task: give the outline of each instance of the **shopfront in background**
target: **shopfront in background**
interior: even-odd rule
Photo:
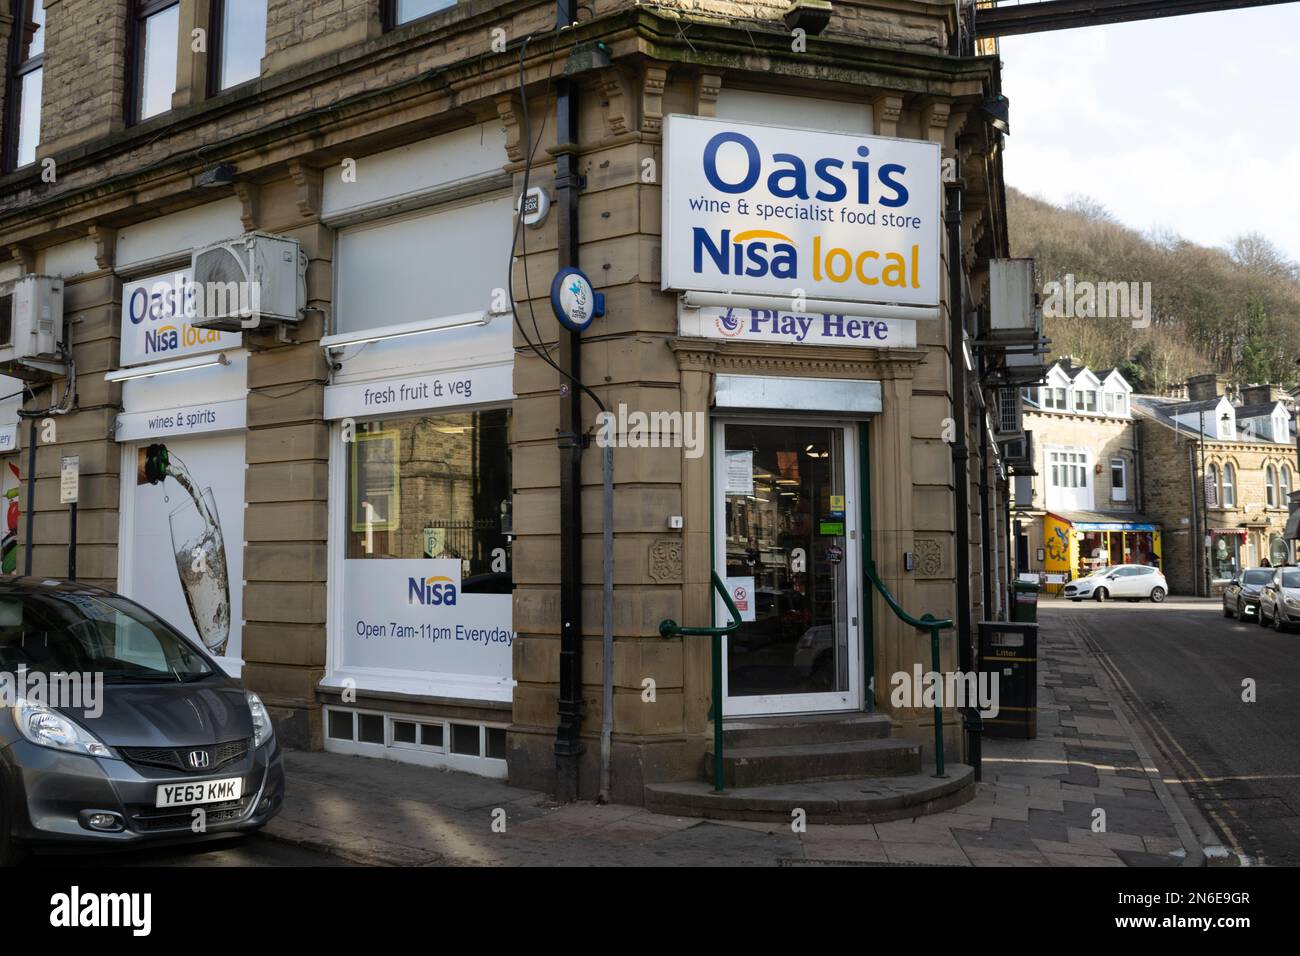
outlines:
[[[1083,577],[1102,567],[1124,564],[1139,564],[1161,568],[1162,554],[1161,530],[1159,525],[1141,520],[1116,520],[1099,513],[1048,513],[1043,516],[1044,557],[1043,566],[1050,582],[1062,575],[1061,581]]]
[[[24,474],[20,451],[18,411],[22,406],[24,384],[20,380],[0,375],[0,573],[9,574],[20,573],[23,567],[18,547],[18,530],[24,497],[22,479]]]
[[[118,590],[158,615],[215,655],[226,671],[238,677],[242,667],[242,637],[247,359],[239,334],[196,330],[192,325],[195,291],[188,268],[176,268],[123,282],[119,369],[106,377],[122,383],[122,411],[116,419],[115,435],[121,454]]]
[[[462,184],[495,160],[497,178],[505,159],[498,133],[474,128],[362,160],[358,181],[370,184],[370,193],[326,186],[326,216],[341,222],[335,251],[336,303],[333,332],[322,341],[333,372],[325,393],[325,417],[331,422],[328,647],[326,673],[321,683],[325,749],[505,777],[506,729],[511,719],[513,631],[510,446],[513,391],[513,350],[509,315],[494,313],[510,253],[512,205],[491,176],[482,177],[482,190],[439,203],[440,178],[460,173]],[[397,216],[387,215],[393,195],[416,196],[429,189],[429,204]]]

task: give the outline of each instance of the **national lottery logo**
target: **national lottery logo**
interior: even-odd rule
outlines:
[[[720,334],[727,337],[738,337],[744,333],[745,327],[743,320],[736,317],[732,308],[728,308],[725,313],[715,318],[715,326]]]

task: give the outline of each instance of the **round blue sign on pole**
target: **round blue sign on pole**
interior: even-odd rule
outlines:
[[[554,313],[561,324],[572,331],[582,332],[589,327],[594,318],[604,314],[604,294],[595,292],[589,279],[581,270],[574,267],[567,267],[557,272],[552,283],[550,296]]]

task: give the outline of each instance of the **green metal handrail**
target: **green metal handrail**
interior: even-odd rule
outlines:
[[[934,712],[936,767],[936,777],[945,777],[942,719],[942,684],[940,674],[940,652],[939,631],[953,627],[952,619],[938,619],[927,613],[918,618],[913,617],[902,609],[898,602],[879,577],[874,561],[868,560],[864,562],[867,577],[897,617],[905,623],[915,628],[929,631],[931,637],[932,669],[937,681]]]
[[[721,597],[731,618],[731,624],[720,627],[685,627],[670,619],[664,619],[659,626],[660,635],[665,638],[680,636],[710,636],[712,645],[712,702],[711,709],[714,728],[714,792],[723,792],[723,782],[722,661],[722,637],[737,630],[741,624],[741,616],[719,575],[714,570],[711,574],[712,585]]]

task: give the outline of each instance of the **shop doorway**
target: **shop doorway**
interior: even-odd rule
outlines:
[[[724,715],[804,713],[860,709],[862,702],[861,639],[862,603],[857,491],[859,482],[855,425],[843,424],[768,421],[722,420],[715,422],[714,498],[715,564],[742,612],[743,624],[724,640]],[[719,599],[716,612],[718,621],[727,621],[728,613]]]

